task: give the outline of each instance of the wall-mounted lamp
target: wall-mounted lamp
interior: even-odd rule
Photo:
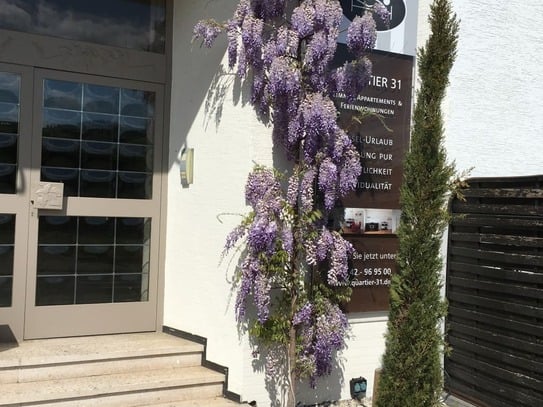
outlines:
[[[193,170],[194,152],[194,148],[185,148],[182,153],[180,159],[180,174],[181,182],[183,186],[187,186],[193,183]]]
[[[354,378],[350,380],[350,390],[351,396],[353,399],[360,400],[366,396],[367,385],[367,381],[364,377],[360,377],[358,378]]]

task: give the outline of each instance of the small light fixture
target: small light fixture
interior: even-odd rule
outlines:
[[[181,183],[183,186],[187,186],[193,183],[193,170],[194,152],[194,148],[185,148],[182,153],[180,159],[179,163],[180,167],[180,173]]]
[[[350,391],[352,399],[360,400],[366,396],[367,386],[367,381],[364,377],[361,377],[357,378],[352,378],[350,381]]]

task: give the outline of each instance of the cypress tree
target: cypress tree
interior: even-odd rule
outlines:
[[[434,0],[430,9],[429,21],[431,29],[430,36],[425,46],[418,51],[418,69],[420,84],[414,110],[412,136],[410,150],[406,157],[404,179],[401,191],[402,214],[398,234],[400,242],[398,257],[399,271],[392,281],[390,294],[390,308],[386,346],[377,396],[377,407],[432,407],[439,403],[443,382],[441,360],[444,343],[440,324],[446,312],[446,305],[441,296],[441,283],[442,260],[440,254],[442,238],[448,220],[446,200],[455,171],[452,165],[447,163],[443,142],[443,126],[441,106],[449,80],[449,74],[456,56],[459,23],[451,8],[450,0]]]

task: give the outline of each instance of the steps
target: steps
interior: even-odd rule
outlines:
[[[27,406],[54,407],[133,407],[137,406],[172,407],[222,407],[233,406],[237,404],[222,398],[225,375],[201,366],[203,349],[202,345],[162,333],[144,333],[25,341],[15,348],[0,344],[0,407]]]

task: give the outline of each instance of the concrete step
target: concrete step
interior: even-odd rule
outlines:
[[[144,406],[146,407],[229,407],[240,406],[240,404],[229,400],[222,397],[218,398],[201,400],[191,400],[174,402],[168,403],[163,403]]]
[[[130,373],[112,374],[45,381],[3,384],[0,394],[0,406],[37,405],[44,407],[56,406],[61,407],[92,407],[96,406],[111,407],[122,407],[137,406],[167,402],[219,397],[222,393],[223,387],[224,375],[199,366],[193,367],[163,369],[150,372],[143,371]]]
[[[163,333],[144,333],[25,341],[16,346],[0,345],[0,407],[26,406],[55,407],[126,407],[146,406],[163,407],[169,406],[190,407],[225,407],[237,404],[223,398],[225,375],[201,366],[204,346]]]

